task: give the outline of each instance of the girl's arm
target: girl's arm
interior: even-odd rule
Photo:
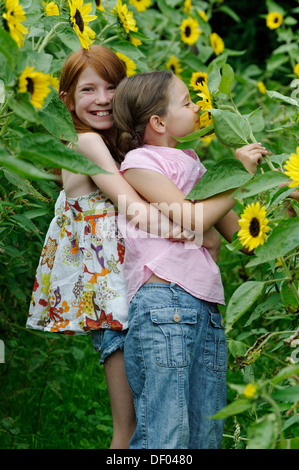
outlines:
[[[208,199],[193,203],[185,199],[185,194],[166,176],[155,171],[143,169],[129,169],[124,172],[124,176],[134,189],[148,201],[157,205],[160,211],[177,223],[185,228],[199,234],[205,232],[220,221],[224,216],[230,212],[234,205],[234,199],[230,197],[236,188],[223,192]],[[243,164],[249,173],[256,173],[257,164],[267,152],[259,143],[253,143],[245,146],[237,150],[235,155]],[[229,231],[224,220],[221,229],[227,232],[229,238]]]
[[[95,133],[89,133],[79,134],[77,143],[79,152],[80,152],[110,174],[101,174],[91,175],[90,177],[98,188],[110,199],[127,218],[137,224],[141,230],[164,237],[171,232],[176,224],[155,208],[150,206],[147,202],[142,199],[120,173],[115,162],[101,136]],[[190,237],[186,233],[180,237],[180,241],[188,240]]]

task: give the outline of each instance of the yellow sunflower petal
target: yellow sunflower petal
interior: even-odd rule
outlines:
[[[289,187],[294,187],[299,186],[299,147],[297,147],[296,150],[296,154],[292,152],[284,167],[286,171],[284,172],[292,181],[289,185]]]

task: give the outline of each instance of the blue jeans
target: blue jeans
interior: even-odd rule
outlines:
[[[116,331],[114,330],[101,328],[101,329],[91,331],[91,338],[93,346],[95,351],[99,353],[100,357],[100,365],[104,363],[105,359],[114,352],[119,349],[122,350],[124,349],[124,345],[125,339],[127,332],[127,330]]]
[[[149,283],[142,286],[131,301],[129,312],[129,327],[124,349],[126,373],[133,394],[137,421],[137,426],[129,447],[135,449],[147,448],[152,449],[218,449],[221,445],[224,420],[215,420],[208,418],[215,414],[226,405],[226,380],[227,358],[226,340],[223,320],[216,305],[196,298],[174,284]]]

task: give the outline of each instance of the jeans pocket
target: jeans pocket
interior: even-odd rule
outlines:
[[[215,309],[208,309],[208,318],[205,339],[204,359],[204,363],[207,368],[211,370],[218,371],[227,371],[227,349],[226,336],[224,328],[224,321],[221,314]]]
[[[171,306],[170,307],[151,309],[150,314],[153,327],[153,336],[155,356],[157,364],[166,367],[184,367],[189,365],[191,356],[190,349],[194,341],[194,337],[196,333],[197,315],[196,310],[189,307]]]

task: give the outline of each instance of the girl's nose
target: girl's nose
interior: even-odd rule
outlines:
[[[98,91],[96,94],[95,102],[98,104],[105,105],[110,103],[111,99],[110,95],[104,90],[98,90]]]
[[[196,105],[198,104],[193,103],[194,107],[194,112],[197,113],[199,112],[201,108],[199,107],[201,106]]]

